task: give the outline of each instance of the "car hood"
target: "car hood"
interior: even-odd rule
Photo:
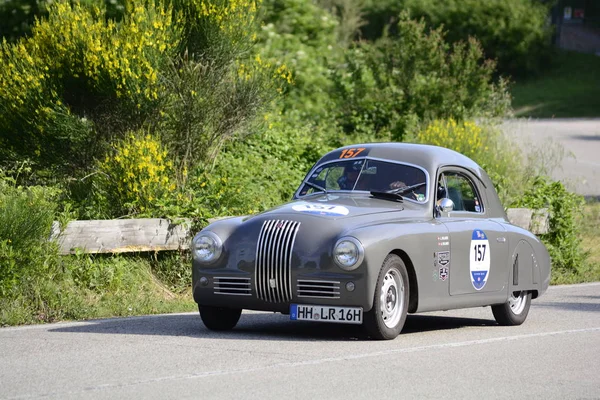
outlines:
[[[336,220],[340,220],[365,216],[385,213],[388,217],[392,217],[392,213],[397,213],[393,217],[412,218],[422,217],[425,213],[426,206],[408,202],[404,203],[376,198],[367,195],[329,194],[311,196],[307,199],[300,199],[289,202],[264,212],[256,216],[264,218],[277,218],[283,215],[291,216],[296,219],[305,216],[310,216],[323,219]]]

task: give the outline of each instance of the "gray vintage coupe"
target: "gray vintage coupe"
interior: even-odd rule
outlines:
[[[434,146],[394,143],[350,145],[330,152],[319,160],[306,176],[290,202],[256,215],[223,219],[209,225],[195,236],[192,243],[193,261],[193,295],[205,325],[212,330],[231,330],[238,322],[242,309],[275,311],[290,315],[290,319],[364,325],[371,338],[392,340],[401,332],[408,312],[413,313],[490,305],[496,321],[502,325],[519,325],[526,319],[531,301],[547,291],[550,278],[550,260],[547,250],[535,235],[510,223],[489,177],[474,161],[454,151]]]

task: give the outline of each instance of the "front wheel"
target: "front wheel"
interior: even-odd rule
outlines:
[[[384,261],[378,277],[374,298],[373,306],[371,310],[365,314],[364,323],[366,330],[373,339],[384,340],[394,339],[398,336],[402,329],[406,320],[409,295],[408,276],[406,268],[404,263],[400,257],[394,254],[389,254]]]
[[[521,325],[527,317],[531,303],[531,292],[523,291],[519,291],[517,292],[513,292],[506,303],[492,306],[492,311],[495,318],[499,325],[510,326]]]
[[[208,329],[216,331],[224,331],[233,329],[239,321],[242,310],[240,309],[234,309],[221,307],[199,306],[199,313],[204,324]]]

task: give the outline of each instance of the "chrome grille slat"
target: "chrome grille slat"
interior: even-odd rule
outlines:
[[[281,230],[282,232],[280,240],[278,244],[278,248],[277,253],[278,253],[279,265],[286,265],[285,263],[287,250],[287,246],[291,233],[289,229],[292,223],[291,221],[282,221],[283,225]],[[282,288],[280,295],[282,303],[286,299],[291,299],[291,296],[288,296],[288,292],[287,277],[291,272],[288,268],[281,268],[281,277],[277,280],[278,286]],[[289,262],[287,265],[292,266]]]
[[[297,286],[298,290],[298,297],[324,298],[340,298],[340,281],[308,280],[298,280]]]
[[[268,220],[263,223],[258,237],[255,266],[255,286],[258,298],[270,302],[280,303],[290,301],[292,297],[292,285],[291,270],[293,250],[294,244],[300,224],[300,222],[287,220]],[[271,281],[275,283],[275,288],[271,287]]]
[[[336,292],[324,290],[312,290],[304,289],[300,291],[305,294],[315,293],[318,294],[327,294],[338,293]]]
[[[280,275],[278,266],[281,265],[280,260],[280,248],[286,223],[281,221],[277,220],[275,225],[284,224],[280,229],[274,229],[273,236],[273,242],[274,246],[273,250],[271,254],[270,275],[270,279],[275,280],[276,287],[281,287],[280,282]],[[281,302],[279,290],[273,290],[270,286],[269,290],[272,294],[274,302]]]
[[[214,277],[214,294],[229,295],[236,295],[251,296],[251,279],[244,277]]]
[[[325,290],[332,289],[340,289],[340,286],[336,286],[318,285],[307,285],[303,287],[305,288],[316,289],[327,289]]]
[[[273,242],[275,234],[274,226],[276,225],[277,221],[273,221],[270,225],[270,229],[267,234],[266,241],[266,256],[267,264],[265,284],[265,288],[267,297],[267,301],[275,302],[272,292],[270,289],[270,279],[272,279],[273,265],[273,256],[274,252],[273,249]]]
[[[239,285],[235,285],[227,283],[223,283],[221,284],[213,286],[216,288],[228,289],[237,290],[247,290],[247,288],[245,288],[249,286],[249,282],[248,284]]]

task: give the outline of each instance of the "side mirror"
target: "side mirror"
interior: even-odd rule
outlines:
[[[440,201],[439,206],[438,206],[440,211],[446,213],[451,212],[454,208],[454,204],[452,200],[448,198],[442,198]]]

